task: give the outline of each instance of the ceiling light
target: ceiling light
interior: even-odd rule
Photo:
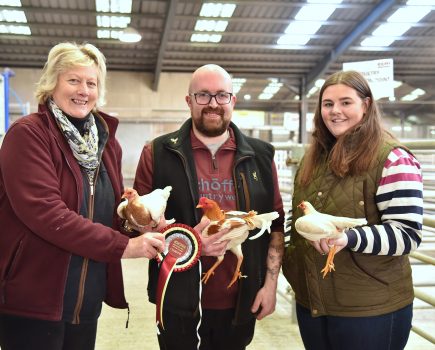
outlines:
[[[190,40],[192,42],[206,42],[217,43],[221,41],[222,35],[216,34],[207,34],[193,33]]]
[[[373,47],[379,47],[388,46],[392,44],[395,40],[395,38],[387,37],[382,37],[370,36],[372,37],[368,37],[362,41],[361,41],[360,45],[362,46]]]
[[[228,24],[228,21],[224,21],[204,20],[197,20],[194,31],[214,31],[221,32],[225,31],[226,28]]]
[[[285,31],[286,34],[294,35],[299,34],[315,34],[320,28],[322,24],[321,22],[305,21],[294,21],[289,24]]]
[[[400,36],[402,35],[412,27],[412,23],[397,23],[393,22],[395,23],[386,23],[382,24],[376,29],[372,32],[373,37],[374,36]]]
[[[205,17],[228,17],[226,18],[232,17],[234,11],[236,7],[236,4],[211,3],[204,3],[201,8],[200,12],[200,16]]]
[[[119,40],[123,42],[132,43],[139,42],[141,39],[142,38],[140,34],[137,30],[132,27],[127,27],[126,29],[122,31],[119,37]]]
[[[407,7],[400,8],[387,19],[388,22],[392,22],[413,23],[417,23],[431,11],[431,6],[405,6]]]
[[[396,88],[400,87],[403,83],[400,81],[393,80],[393,84],[394,88]]]
[[[277,41],[278,46],[279,45],[299,45],[301,46],[306,44],[311,38],[311,36],[307,35],[293,35],[285,34],[287,35],[282,35]]]

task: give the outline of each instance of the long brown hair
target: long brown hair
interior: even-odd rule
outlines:
[[[317,105],[314,117],[314,130],[312,134],[312,141],[304,158],[304,162],[301,169],[299,180],[300,185],[307,185],[310,181],[316,167],[323,159],[327,158],[329,167],[336,176],[342,178],[348,175],[353,176],[367,171],[376,157],[377,152],[384,139],[394,139],[394,137],[383,128],[381,124],[381,112],[376,102],[373,97],[372,92],[367,81],[359,72],[353,71],[340,71],[329,76],[321,88]],[[327,87],[337,84],[343,84],[355,90],[361,99],[368,99],[368,107],[366,112],[361,121],[338,138],[336,138],[327,128],[322,118],[321,111],[321,105],[324,91]]]

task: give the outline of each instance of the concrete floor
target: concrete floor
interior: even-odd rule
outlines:
[[[104,306],[102,314],[100,318],[97,339],[96,350],[150,350],[159,349],[155,332],[155,307],[147,301],[146,285],[147,281],[147,259],[123,260],[126,293],[130,306],[130,317],[129,326],[126,330],[127,311],[114,309]],[[287,285],[284,278],[280,278],[277,297],[277,305],[275,313],[261,321],[257,322],[256,331],[253,342],[248,348],[252,350],[275,350],[288,349],[295,350],[304,349],[299,333],[297,325],[291,323],[292,307],[287,294],[286,296]],[[424,327],[429,324],[431,328],[431,334],[434,334],[435,317],[434,308],[428,309],[423,305],[418,304],[414,312],[414,322]],[[406,350],[434,350],[435,346],[412,332]]]

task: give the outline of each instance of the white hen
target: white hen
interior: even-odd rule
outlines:
[[[303,210],[304,215],[296,220],[295,225],[297,232],[305,238],[311,241],[318,241],[323,238],[337,238],[347,229],[367,224],[366,219],[362,218],[363,219],[344,217],[339,217],[318,212],[312,205],[312,204],[306,201],[302,201],[297,207]],[[333,261],[336,249],[333,245],[330,249],[324,269],[322,270],[324,278],[328,272],[335,269]]]
[[[138,228],[142,228],[149,225],[153,226],[157,226],[166,209],[167,202],[172,188],[171,186],[167,186],[163,189],[156,189],[148,194],[139,196],[136,190],[132,188],[126,188],[122,197],[128,199],[122,202],[118,205],[117,212],[119,216]],[[166,225],[172,223],[176,220],[173,219],[166,221]]]

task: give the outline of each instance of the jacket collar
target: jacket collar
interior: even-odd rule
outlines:
[[[101,116],[104,121],[107,125],[109,133],[109,138],[114,136],[117,129],[119,123],[118,119],[115,118],[100,111],[98,111],[94,114]],[[39,104],[38,107],[38,113],[46,117],[46,121],[51,128],[54,128],[60,132],[58,129],[55,119],[51,116],[51,113],[46,104]]]

